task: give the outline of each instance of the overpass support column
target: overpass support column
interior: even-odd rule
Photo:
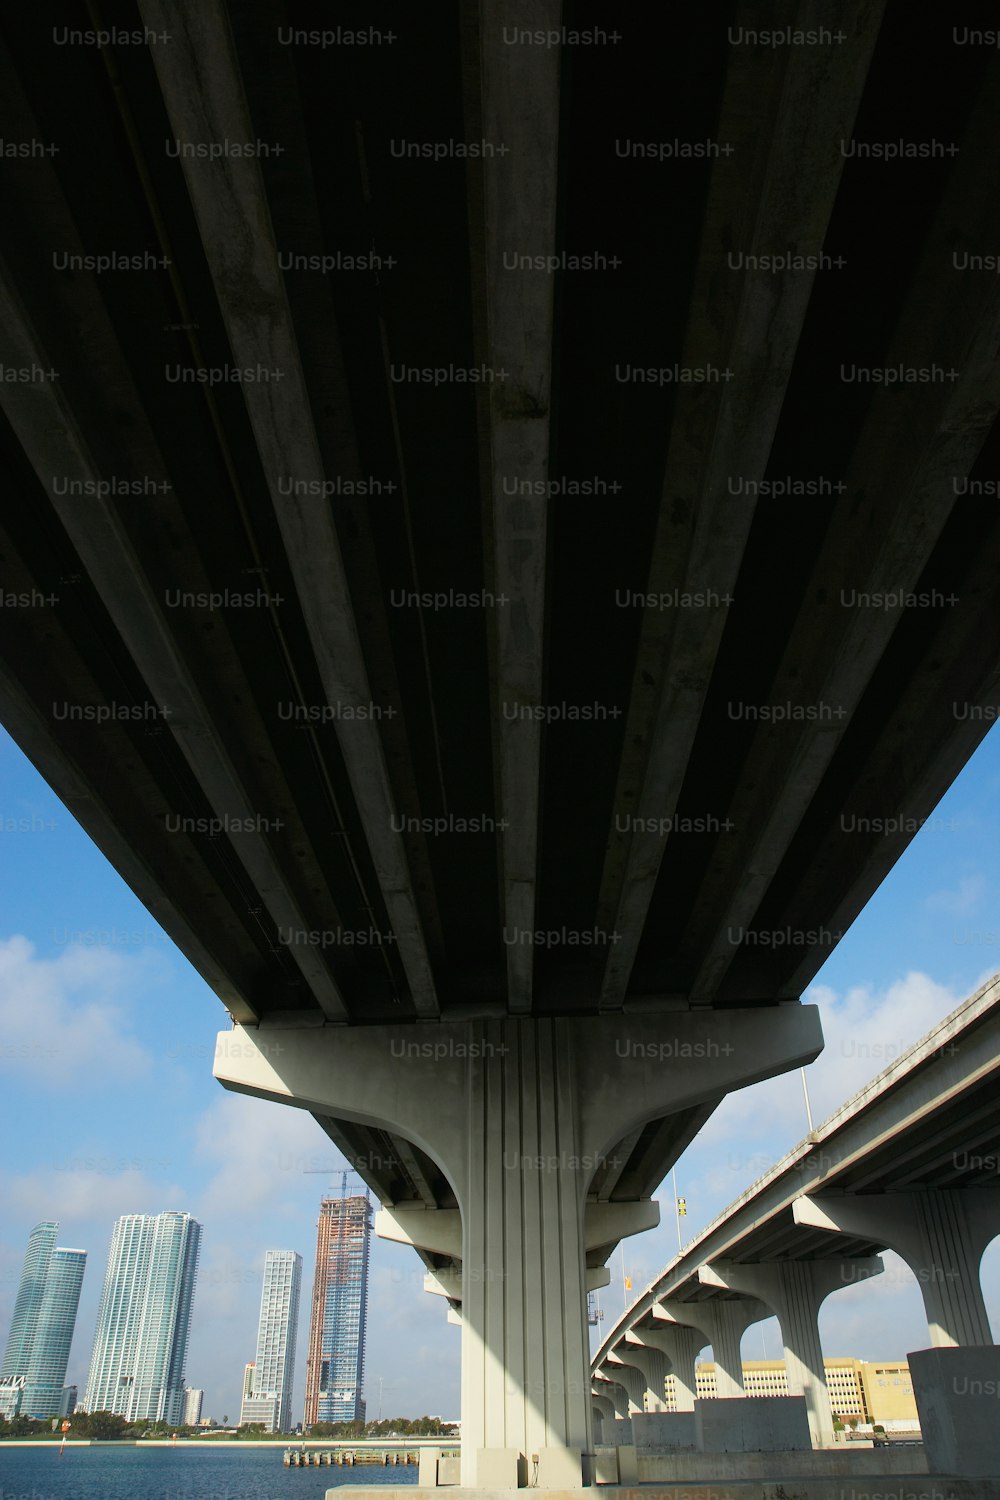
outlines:
[[[602,1422],[614,1421],[615,1416],[615,1410],[613,1402],[608,1395],[592,1392],[592,1407],[601,1414]]]
[[[630,1415],[630,1398],[629,1393],[625,1386],[617,1377],[613,1378],[609,1375],[603,1375],[598,1378],[607,1386],[607,1397],[610,1403],[613,1415],[616,1419],[627,1420]]]
[[[692,1327],[678,1324],[672,1326],[662,1323],[656,1330],[642,1328],[637,1336],[663,1352],[664,1358],[668,1360],[674,1384],[674,1407],[677,1412],[693,1412],[696,1395],[696,1357],[707,1340],[702,1332]]]
[[[985,1248],[1000,1228],[1000,1207],[992,1190],[944,1190],[838,1197],[830,1195],[805,1196],[794,1201],[793,1212],[796,1223],[865,1239],[892,1248],[908,1264],[920,1287],[933,1348],[993,1344],[992,1335],[981,1288],[979,1266]]]
[[[742,1335],[753,1323],[770,1316],[770,1309],[754,1298],[735,1297],[729,1300],[717,1299],[689,1304],[666,1299],[653,1307],[654,1316],[668,1324],[679,1323],[682,1318],[689,1324],[696,1326],[703,1336],[698,1347],[707,1342],[712,1345],[716,1374],[716,1399],[740,1398],[745,1395],[741,1350]]]
[[[592,1416],[586,1312],[587,1191],[597,1169],[613,1159],[616,1146],[645,1125],[814,1059],[823,1043],[816,1007],[777,1006],[763,1019],[759,1009],[679,1012],[667,1016],[527,1017],[368,1027],[274,1023],[221,1034],[215,1073],[228,1088],[399,1136],[431,1157],[451,1186],[462,1217],[462,1485],[509,1485],[533,1453],[539,1453],[538,1487],[574,1488],[582,1482],[582,1454],[592,1447]],[[604,1215],[615,1243],[625,1222],[639,1228],[656,1216],[644,1205],[611,1203]],[[396,1224],[443,1211],[395,1202]],[[594,1223],[590,1235],[609,1233]]]
[[[977,1477],[994,1474],[1000,1461],[1000,1443],[995,1422],[996,1393],[1000,1388],[1000,1350],[995,1346],[982,1292],[979,1267],[983,1252],[1000,1227],[1000,1203],[994,1190],[969,1189],[963,1190],[928,1190],[897,1194],[853,1196],[815,1195],[794,1200],[793,1211],[796,1222],[892,1247],[908,1265],[920,1285],[932,1348],[909,1352],[908,1360],[930,1474]]]
[[[883,1268],[877,1257],[859,1261],[787,1261],[751,1264],[719,1262],[698,1269],[701,1283],[755,1297],[774,1311],[782,1328],[788,1394],[805,1398],[812,1448],[831,1447],[834,1442],[833,1422],[818,1323],[818,1310],[826,1296],[851,1280],[879,1274]]]
[[[670,1366],[669,1360],[659,1349],[641,1346],[633,1337],[626,1335],[625,1352],[622,1357],[628,1359],[641,1373],[645,1381],[645,1406],[640,1406],[640,1410],[645,1409],[651,1412],[666,1412],[665,1391],[665,1382]]]
[[[628,1416],[644,1412],[644,1399],[646,1388],[646,1378],[639,1366],[634,1364],[612,1351],[609,1355],[605,1367],[611,1377],[616,1380],[627,1393],[628,1399]]]

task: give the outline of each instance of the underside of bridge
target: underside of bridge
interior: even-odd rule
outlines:
[[[173,7],[165,0],[58,0],[3,16],[0,91],[8,238],[0,267],[3,645],[0,718],[245,1032],[412,1033],[518,1027],[543,1092],[550,1038],[701,1035],[725,1016],[776,1039],[789,1010],[989,728],[998,696],[1000,280],[963,260],[1000,247],[997,53],[952,44],[880,0],[774,5],[773,24],[829,28],[817,46],[740,42],[758,7],[732,3],[609,22],[601,7],[545,0],[337,7],[338,41],[322,45],[326,7],[289,0]],[[585,1171],[589,1204],[642,1204],[739,1074],[645,1108]],[[385,1204],[455,1212],[460,1189],[428,1144],[325,1095],[312,1112]],[[744,1070],[786,1068],[816,1048],[803,1032]],[[142,35],[104,47],[71,39],[98,27]],[[611,1219],[586,1261],[596,1273],[619,1235]],[[460,1257],[421,1246],[428,1267],[455,1274]],[[893,160],[861,143],[932,143]]]

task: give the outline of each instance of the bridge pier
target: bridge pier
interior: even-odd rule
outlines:
[[[674,1409],[678,1412],[693,1412],[696,1395],[696,1358],[707,1339],[699,1329],[678,1323],[671,1326],[661,1322],[656,1329],[642,1328],[638,1334],[627,1335],[627,1339],[640,1338],[643,1344],[661,1351],[669,1363],[674,1382]]]
[[[604,1398],[607,1404],[607,1415],[610,1421],[626,1422],[628,1418],[628,1393],[618,1380],[613,1380],[608,1376],[598,1375],[593,1378],[604,1388]]]
[[[932,1348],[992,1344],[992,1336],[981,1289],[979,1266],[984,1250],[1000,1228],[1000,1205],[992,1191],[974,1189],[944,1190],[834,1197],[826,1194],[797,1198],[793,1205],[795,1223],[862,1238],[890,1247],[905,1261],[916,1278],[922,1294]]]
[[[460,1234],[462,1273],[462,1483],[570,1488],[582,1482],[582,1455],[592,1449],[592,1413],[586,1316],[587,1240],[610,1253],[621,1234],[656,1221],[648,1203],[587,1203],[589,1185],[599,1167],[613,1162],[616,1145],[644,1125],[812,1059],[822,1046],[815,1007],[776,1006],[763,1027],[759,1009],[649,1016],[442,1021],[433,1027],[264,1024],[221,1034],[215,1074],[231,1089],[391,1133],[418,1146],[442,1170],[459,1210],[394,1203],[391,1219],[414,1243],[456,1248]]]
[[[771,1315],[770,1309],[752,1297],[736,1297],[732,1299],[688,1304],[665,1299],[653,1307],[653,1316],[671,1324],[682,1322],[697,1328],[702,1335],[700,1346],[711,1343],[716,1370],[716,1399],[731,1399],[745,1397],[742,1365],[741,1340],[747,1328]]]
[[[613,1352],[608,1357],[606,1367],[627,1393],[628,1401],[628,1417],[644,1411],[644,1399],[646,1388],[645,1376],[639,1368]]]
[[[670,1369],[670,1361],[662,1351],[653,1347],[644,1346],[635,1334],[627,1334],[624,1343],[625,1357],[639,1370],[645,1381],[645,1398],[642,1410],[661,1413],[666,1411],[665,1382]]]
[[[971,1188],[841,1197],[819,1194],[795,1199],[793,1210],[795,1222],[890,1246],[907,1264],[920,1286],[932,1347],[907,1354],[930,1473],[980,1477],[994,1474],[1000,1461],[1000,1445],[992,1415],[1000,1382],[1000,1352],[994,1344],[980,1280],[980,1264],[984,1251],[1000,1227],[1000,1203],[994,1191]]]
[[[613,1403],[607,1395],[602,1393],[592,1392],[592,1408],[595,1418],[600,1418],[600,1425],[603,1430],[605,1424],[615,1420],[615,1411]],[[595,1430],[595,1440],[598,1435]],[[603,1431],[600,1436],[603,1437]]]
[[[829,1294],[851,1281],[878,1274],[884,1269],[879,1258],[861,1260],[793,1261],[742,1263],[718,1261],[699,1269],[699,1282],[757,1299],[776,1315],[782,1329],[788,1396],[804,1396],[812,1448],[832,1447],[834,1443],[833,1419],[826,1379],[818,1321],[819,1308]]]

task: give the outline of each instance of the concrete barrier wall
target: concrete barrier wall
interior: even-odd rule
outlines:
[[[803,1452],[697,1454],[672,1456],[639,1454],[638,1461],[640,1483],[698,1482],[716,1480],[748,1480],[782,1478],[814,1478],[880,1476],[922,1476],[928,1473],[924,1450],[917,1446],[853,1451],[837,1449]]]
[[[989,1477],[1000,1475],[1000,1348],[994,1345],[953,1347],[938,1347],[912,1352],[907,1357],[931,1474]]]
[[[639,1454],[647,1453],[698,1452],[694,1412],[652,1412],[633,1415],[630,1420],[634,1444]]]
[[[697,1399],[694,1404],[696,1441],[699,1451],[708,1454],[739,1452],[789,1453],[812,1450],[805,1399],[801,1396],[748,1396],[731,1399]]]

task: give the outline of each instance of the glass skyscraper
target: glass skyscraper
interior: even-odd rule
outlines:
[[[294,1251],[268,1250],[266,1255],[252,1388],[249,1392],[245,1388],[239,1423],[262,1423],[268,1431],[288,1432],[291,1427],[291,1403],[301,1279],[302,1257]]]
[[[9,1377],[5,1390],[13,1391],[15,1379],[24,1378],[19,1401],[20,1414],[35,1418],[49,1418],[60,1414],[66,1370],[72,1341],[87,1253],[83,1250],[55,1247],[58,1223],[44,1220],[33,1229],[25,1257],[0,1378]]]
[[[321,1201],[317,1238],[316,1267],[312,1301],[304,1421],[306,1427],[318,1422],[365,1420],[363,1393],[369,1256],[371,1229],[371,1206],[366,1196],[328,1198]]]
[[[133,1421],[160,1420],[180,1424],[183,1414],[186,1358],[202,1228],[188,1213],[166,1212],[153,1216],[136,1214],[119,1217],[113,1233],[83,1407],[90,1412],[106,1409]]]

